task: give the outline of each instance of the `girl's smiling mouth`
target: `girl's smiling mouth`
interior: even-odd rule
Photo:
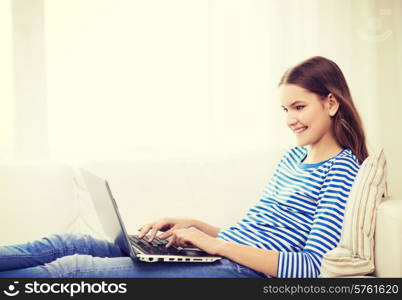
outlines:
[[[299,134],[305,131],[308,127],[306,126],[302,127],[300,127],[296,129],[294,129],[294,132],[297,134]]]

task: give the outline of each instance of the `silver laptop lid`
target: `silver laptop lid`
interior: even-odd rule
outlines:
[[[135,256],[134,250],[129,245],[128,236],[121,218],[115,199],[114,199],[107,181],[83,169],[80,169],[91,197],[100,222],[107,236],[125,252],[128,254],[132,254]]]

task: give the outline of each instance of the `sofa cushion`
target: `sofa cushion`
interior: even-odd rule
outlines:
[[[366,158],[361,166],[352,188],[346,208],[342,234],[338,246],[325,254],[322,262],[320,277],[355,276],[368,274],[374,272],[374,234],[377,208],[384,195],[386,183],[386,161],[383,149]]]

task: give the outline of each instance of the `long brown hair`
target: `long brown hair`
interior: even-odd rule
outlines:
[[[368,151],[366,145],[365,135],[361,119],[353,102],[350,91],[344,76],[341,70],[336,63],[326,58],[320,56],[316,56],[306,60],[287,70],[280,80],[279,85],[286,84],[294,84],[318,95],[321,99],[325,99],[330,93],[336,98],[339,103],[339,109],[333,118],[333,133],[336,140],[341,147],[346,148],[350,148],[358,160],[360,165],[368,155]]]

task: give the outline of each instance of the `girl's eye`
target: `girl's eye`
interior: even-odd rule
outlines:
[[[304,108],[306,106],[302,105],[298,105],[297,107],[296,105],[296,110],[300,110]],[[283,107],[283,111],[286,112],[288,112],[288,109]]]

